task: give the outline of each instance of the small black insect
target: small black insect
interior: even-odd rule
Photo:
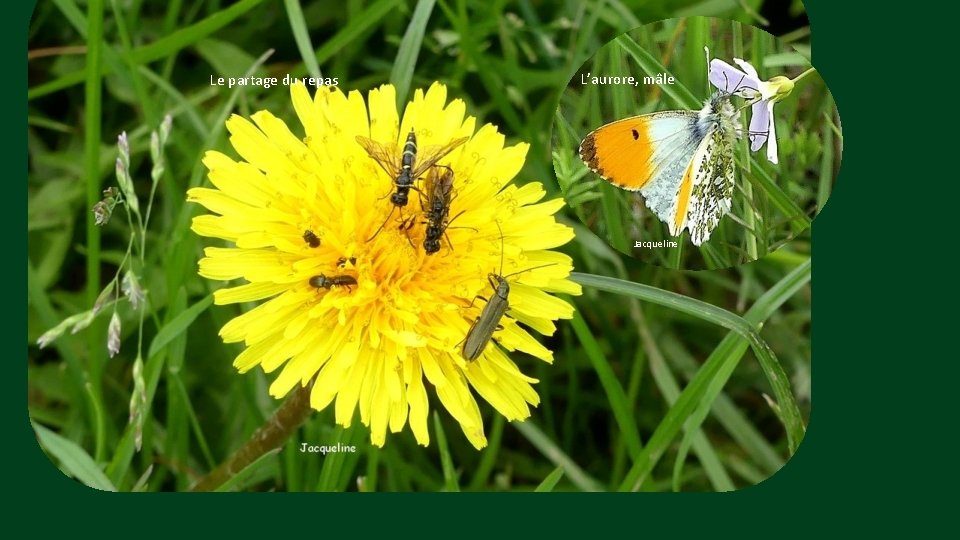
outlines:
[[[414,185],[415,181],[442,158],[467,141],[468,137],[457,138],[442,146],[428,148],[418,154],[415,130],[411,129],[398,156],[395,147],[386,146],[367,137],[357,136],[356,140],[368,154],[393,180],[395,191],[391,194],[390,199],[395,208],[401,208],[408,204],[410,189],[416,189]],[[368,241],[377,236],[391,216],[393,209],[385,221]]]
[[[319,275],[311,277],[309,281],[310,285],[316,288],[321,288],[330,289],[336,286],[341,286],[346,287],[348,291],[352,291],[351,286],[357,284],[356,278],[348,275],[341,275],[329,277],[323,274],[319,274]]]
[[[346,258],[347,257],[342,257],[338,259],[337,264],[338,267],[344,267],[348,261],[353,265],[355,266],[357,261],[356,257],[352,257]]]
[[[311,230],[305,230],[302,236],[303,240],[312,248],[316,248],[320,246],[321,242],[319,237]]]
[[[427,224],[423,245],[425,252],[429,255],[438,252],[441,246],[441,237],[446,237],[446,230],[450,223],[459,216],[462,212],[451,219],[447,220],[453,195],[453,185],[454,175],[452,169],[444,168],[444,173],[438,173],[439,167],[435,167],[427,177],[425,182],[426,190],[426,202],[421,204],[426,212]],[[449,237],[447,243],[450,244]]]

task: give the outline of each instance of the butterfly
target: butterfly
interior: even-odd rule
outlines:
[[[686,228],[693,244],[698,246],[707,241],[723,216],[730,212],[735,182],[734,146],[740,130],[737,111],[731,102],[731,93],[720,91],[713,94],[699,111],[684,110],[664,111],[630,117],[606,124],[589,133],[579,145],[579,155],[589,168],[611,183],[625,190],[640,192],[649,208],[659,219],[667,224],[671,235],[679,237]]]

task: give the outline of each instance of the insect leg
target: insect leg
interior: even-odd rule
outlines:
[[[395,205],[391,210],[387,217],[372,236],[364,242],[369,242],[379,234],[392,216],[393,212],[396,207]]]

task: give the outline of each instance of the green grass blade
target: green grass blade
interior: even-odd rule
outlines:
[[[360,455],[355,451],[338,451],[325,454],[323,458],[323,464],[320,472],[316,490],[323,492],[338,492],[345,491],[351,479],[356,477],[355,471]],[[350,446],[355,450],[362,444],[362,440],[369,437],[369,432],[360,422],[355,422],[348,428],[337,426],[318,444],[331,446],[338,445]]]
[[[211,470],[216,468],[217,462],[213,457],[208,445],[201,425],[189,396],[189,393],[178,372],[174,372],[169,375],[167,380],[174,388],[185,409],[189,422],[194,433],[202,454],[206,461],[207,468]]]
[[[693,446],[699,460],[711,484],[716,491],[732,491],[734,487],[733,483],[720,461],[715,451],[698,425],[692,425],[688,420],[683,427],[686,445],[681,444],[675,463],[673,484],[675,491],[679,491],[682,470],[689,447]],[[656,341],[643,322],[641,332],[641,337],[649,354],[649,361],[651,373],[658,388],[668,404],[673,405],[679,397],[681,390],[674,376],[670,371],[662,354],[656,345]]]
[[[147,395],[145,415],[149,414],[166,358],[163,353],[168,345],[178,336],[188,329],[190,323],[212,303],[212,295],[209,295],[189,308],[178,311],[175,317],[172,312],[168,312],[168,316],[173,316],[160,330],[151,343],[144,369]],[[134,440],[135,436],[135,430],[133,425],[128,425],[116,446],[111,462],[107,469],[107,474],[115,483],[119,484],[121,479],[126,475],[135,450]],[[171,292],[171,296],[181,296],[186,294],[180,289],[175,292]],[[171,299],[172,305],[177,305],[179,300]]]
[[[632,297],[667,307],[734,331],[749,339],[751,335],[756,334],[757,328],[742,318],[724,309],[702,301],[669,291],[643,284],[635,283],[615,278],[575,272],[571,274],[571,279],[585,287],[590,287],[620,295]]]
[[[474,475],[469,484],[469,490],[476,491],[482,489],[487,483],[489,477],[495,465],[501,446],[505,422],[505,418],[499,414],[494,416],[488,440],[488,446],[482,452],[479,464],[476,466]]]
[[[783,466],[784,460],[763,436],[744,415],[730,397],[721,392],[714,399],[711,411],[714,416],[752,461],[762,468],[769,475],[775,473]],[[665,356],[682,371],[688,373],[695,373],[699,364],[684,347],[678,338],[673,335],[658,337],[658,343],[662,345]],[[740,340],[738,349],[733,354],[739,358],[746,351],[748,344]],[[704,401],[710,401],[709,393]]]
[[[823,130],[823,153],[821,158],[820,173],[820,182],[818,183],[817,202],[817,212],[821,211],[828,200],[832,187],[835,148],[834,145],[834,131],[830,129]],[[828,106],[824,108],[831,112],[833,101],[831,97],[827,97]],[[831,121],[832,117],[827,117],[824,121]]]
[[[136,63],[143,64],[158,60],[180,51],[217,31],[248,12],[264,0],[240,0],[235,3],[215,12],[206,18],[192,25],[177,31],[150,44],[136,49],[132,53],[132,58]]]
[[[747,179],[764,190],[773,205],[788,219],[795,234],[801,232],[810,226],[811,220],[806,214],[774,181],[767,172],[755,164],[744,175]],[[737,161],[741,171],[745,170],[742,163]]]
[[[558,467],[553,471],[533,490],[536,492],[551,492],[562,477],[564,472],[562,467]]]
[[[437,441],[438,448],[440,455],[444,481],[445,490],[449,492],[459,492],[460,490],[456,471],[454,467],[447,440],[438,415],[434,410],[433,418]]]
[[[674,491],[680,491],[683,467],[690,449],[693,448],[711,484],[716,491],[732,491],[736,488],[722,464],[716,452],[700,428],[700,423],[689,420],[684,425],[684,436],[678,449],[673,472],[673,481]],[[670,372],[663,358],[659,355],[651,355],[651,370],[658,385],[668,402],[674,404],[680,393],[676,380]],[[720,379],[719,377],[714,379],[713,383]]]
[[[61,13],[67,20],[73,28],[77,30],[81,37],[86,38],[88,29],[86,17],[73,0],[53,0],[53,4],[57,6]]]
[[[796,450],[805,430],[788,378],[774,352],[760,336],[756,324],[752,324],[746,320],[728,311],[710,304],[675,293],[644,285],[608,277],[577,273],[572,273],[572,279],[584,286],[592,287],[657,303],[714,323],[737,332],[747,340],[758,359],[774,391],[775,398],[782,411],[782,417],[787,433],[791,454]]]
[[[627,35],[622,35],[615,40],[637,63],[647,75],[653,76],[659,73],[665,73],[669,76],[674,76],[675,80],[674,84],[662,84],[658,85],[666,95],[670,96],[680,106],[684,106],[693,109],[698,109],[702,106],[699,99],[683,84],[656,58]]]
[[[299,0],[284,0],[284,3],[294,39],[307,70],[311,77],[318,78],[322,77],[317,59],[312,45],[307,26]]]
[[[86,182],[86,207],[91,208],[101,199],[100,152],[102,109],[102,83],[100,73],[104,48],[103,35],[103,20],[104,6],[102,0],[91,0],[89,4],[86,66],[84,114],[84,171]],[[93,212],[86,212],[86,304],[93,307],[101,287],[101,236]],[[97,409],[103,410],[101,393],[102,369],[106,359],[103,332],[104,324],[92,323],[87,332],[89,378],[92,394],[91,398]],[[97,436],[94,457],[102,461],[106,449],[104,438]]]
[[[435,4],[435,0],[419,0],[400,44],[398,52],[390,74],[390,80],[396,88],[396,96],[399,110],[403,110],[403,106],[406,102],[425,32],[426,27]]]
[[[136,48],[130,54],[131,61],[135,64],[146,64],[173,54],[222,28],[263,1],[264,0],[241,0],[192,25],[177,31],[150,44]],[[28,90],[28,100],[46,95],[83,82],[87,76],[88,70],[84,68]],[[98,65],[92,75],[97,77],[109,71]],[[102,41],[102,35],[98,34],[95,42],[99,48]],[[88,59],[90,54],[88,47]]]
[[[105,491],[117,491],[113,484],[89,455],[77,444],[38,424],[34,424],[39,441],[43,448],[61,462],[64,472],[88,486]]]
[[[746,348],[742,336],[731,333],[724,338],[684,390],[665,416],[620,486],[620,491],[632,491],[639,487],[687,420],[694,414],[707,395],[710,384],[724,368],[724,363],[737,363]],[[789,298],[810,279],[810,261],[794,270],[759,298],[744,317],[753,324],[758,324],[769,317]],[[803,424],[787,426],[792,455],[802,438]],[[796,403],[791,398],[790,403],[796,408]],[[795,413],[799,418],[799,409]]]
[[[254,478],[265,468],[275,464],[274,459],[281,450],[281,448],[274,448],[264,454],[252,462],[237,473],[229,478],[223,483],[213,490],[216,492],[225,492],[242,489],[250,480]]]
[[[349,24],[324,43],[315,53],[317,61],[321,64],[332,57],[362,34],[379,23],[382,19],[391,13],[399,2],[399,0],[381,0],[371,5],[362,13],[353,18]]]
[[[163,326],[152,341],[147,357],[150,358],[159,352],[175,338],[182,333],[188,330],[191,323],[204,311],[213,303],[213,295],[208,295],[179,314],[167,324]]]
[[[555,465],[564,470],[567,476],[573,484],[583,491],[592,492],[604,491],[602,484],[590,476],[567,455],[545,434],[532,421],[528,420],[523,422],[510,422],[514,427],[523,435],[548,459]]]
[[[623,437],[628,450],[628,454],[632,457],[638,455],[642,448],[640,437],[628,400],[610,364],[604,355],[596,339],[583,319],[579,311],[575,311],[571,324],[575,333],[583,346],[585,352],[599,378],[611,407],[612,412]]]

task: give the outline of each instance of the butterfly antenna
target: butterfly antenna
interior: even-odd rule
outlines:
[[[739,91],[741,87],[740,85],[742,84],[746,76],[746,74],[745,74],[740,77],[740,78],[734,88],[730,93],[733,94]]]

